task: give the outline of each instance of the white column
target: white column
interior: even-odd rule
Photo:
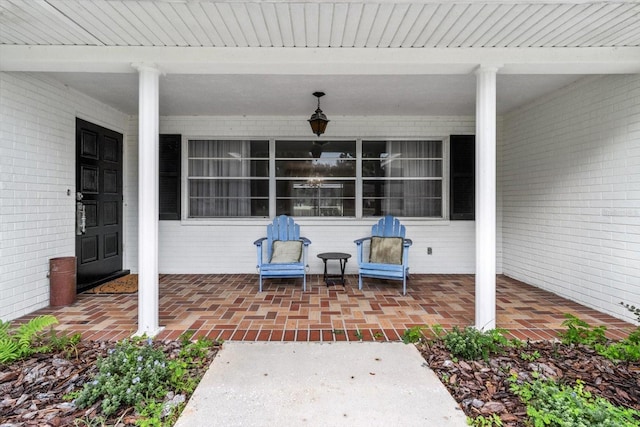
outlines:
[[[138,330],[136,335],[154,336],[161,330],[159,326],[158,258],[158,217],[159,213],[158,200],[159,90],[159,70],[153,66],[145,65],[136,66],[139,73],[139,148],[138,229]]]
[[[486,330],[495,329],[496,325],[496,75],[498,67],[481,66],[476,72],[476,143],[475,166],[476,221],[476,254],[475,327],[480,330]]]

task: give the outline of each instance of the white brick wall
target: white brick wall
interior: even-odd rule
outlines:
[[[161,221],[159,227],[159,269],[161,273],[254,273],[256,262],[254,240],[264,235],[269,219],[207,221],[203,224],[189,224],[178,221]],[[473,273],[475,269],[475,222],[455,221],[404,221],[408,235],[415,242],[410,252],[410,269],[416,273]],[[290,137],[309,138],[310,132],[306,117],[160,117],[160,133],[219,138],[226,137]],[[475,133],[474,117],[332,117],[326,137],[445,137],[451,134]],[[311,273],[322,273],[322,263],[315,255],[321,252],[341,250],[350,253],[355,257],[348,265],[347,272],[356,272],[354,239],[369,235],[374,220],[322,220],[304,219],[300,221],[304,235],[314,242],[309,249]],[[127,142],[126,187],[125,201],[127,218],[137,218],[137,122],[132,120],[129,129],[130,137]],[[134,220],[126,222],[127,247],[125,251],[127,268],[137,271],[137,224]],[[433,255],[427,255],[427,247],[433,247]]]
[[[257,239],[264,236],[269,219],[255,219],[250,221],[221,221],[216,225],[182,225],[177,221],[160,221],[160,233],[159,268],[162,273],[256,273],[256,250],[252,243]],[[411,273],[474,273],[474,247],[473,242],[474,222],[434,222],[427,224],[423,221],[403,221],[407,229],[407,235],[414,241],[409,253]],[[307,219],[296,219],[301,226],[301,234],[313,241],[309,251],[310,273],[322,273],[322,262],[316,256],[320,252],[337,251],[351,253],[353,257],[347,265],[347,273],[357,273],[356,254],[354,240],[368,235],[375,220],[343,220],[332,222]],[[427,255],[427,247],[433,247],[433,255]]]
[[[511,113],[498,121],[498,172],[498,271],[620,317],[631,319],[618,302],[640,303],[640,75],[588,78]],[[48,305],[48,262],[51,257],[74,255],[75,121],[76,116],[125,134],[125,190],[124,235],[125,267],[137,271],[137,120],[37,74],[0,73],[0,318],[6,321]],[[209,221],[199,225],[160,221],[160,271],[166,273],[231,273],[255,271],[254,239],[263,235],[268,220]],[[411,250],[411,270],[417,273],[472,273],[474,269],[474,222],[414,221],[404,222],[415,245]],[[333,117],[326,137],[438,137],[475,132],[473,117]],[[306,117],[161,117],[160,132],[217,137],[309,137]],[[321,264],[314,254],[331,249],[354,253],[353,239],[367,235],[372,220],[343,220],[327,222],[305,218],[301,221],[305,235],[313,241],[310,252],[312,273],[321,272]],[[348,272],[355,272],[356,264],[354,259],[348,265]],[[433,247],[432,256],[426,256],[426,247]]]
[[[504,117],[504,144],[501,148],[502,163],[501,180],[503,207],[503,272],[510,276],[627,320],[634,320],[618,302],[640,305],[640,74],[587,78],[509,114]]]
[[[126,122],[126,116],[62,85],[37,74],[15,73],[0,73],[0,319],[9,320],[49,305],[49,281],[47,277],[50,258],[75,255],[74,226],[75,162],[75,120],[77,116],[121,132]]]
[[[75,118],[79,117],[122,133],[125,141],[124,152],[124,267],[137,271],[137,120],[119,112],[38,74],[0,73],[0,165],[0,221],[0,318],[12,319],[48,305],[48,260],[53,257],[74,255],[75,133]],[[246,221],[210,221],[199,226],[172,221],[160,222],[160,271],[164,273],[204,273],[255,272],[255,250],[251,242],[264,234],[267,220]],[[416,273],[472,273],[474,269],[474,222],[422,221],[404,221],[414,245],[411,251],[411,270]],[[443,137],[453,134],[475,133],[474,117],[333,117],[326,137]],[[161,117],[161,132],[218,137],[309,137],[306,117]],[[308,219],[302,221],[305,235],[314,241],[310,253],[311,272],[320,273],[322,265],[315,255],[326,250],[341,250],[355,254],[354,239],[367,235],[373,220],[348,220],[327,222]],[[347,272],[355,272],[356,262],[352,259]],[[426,255],[427,247],[433,247],[433,256]]]

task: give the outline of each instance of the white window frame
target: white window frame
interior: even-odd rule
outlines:
[[[367,220],[371,217],[363,217],[363,194],[362,153],[363,141],[442,141],[442,204],[440,217],[401,217],[405,219],[425,221],[436,221],[449,220],[449,190],[450,186],[449,177],[450,145],[449,136],[431,137],[394,137],[372,136],[363,138],[334,137],[331,141],[355,141],[356,145],[355,210],[355,217],[305,217],[306,220],[322,221],[333,220],[355,221]],[[190,140],[218,140],[223,139],[228,141],[235,140],[240,141],[255,140],[268,141],[269,147],[269,157],[268,161],[269,169],[269,217],[273,218],[276,214],[276,181],[275,170],[276,160],[275,156],[276,146],[276,141],[297,140],[307,140],[312,143],[313,138],[305,137],[243,137],[182,135],[182,176],[181,180],[182,194],[181,221],[186,224],[207,222],[212,223],[235,221],[252,221],[256,218],[262,218],[257,216],[237,217],[221,217],[189,218],[189,177],[188,144]]]

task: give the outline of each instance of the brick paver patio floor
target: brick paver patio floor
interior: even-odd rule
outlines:
[[[258,293],[257,275],[160,275],[160,325],[164,327],[158,339],[176,338],[186,331],[193,331],[197,337],[241,341],[329,341],[362,340],[399,341],[404,331],[412,326],[439,324],[448,329],[455,325],[462,327],[474,324],[474,275],[412,275],[408,283],[407,296],[401,295],[401,282],[366,279],[363,291],[357,290],[357,276],[347,276],[347,286],[325,286],[321,275],[308,275],[307,292],[302,292],[301,280],[292,279],[267,280],[263,292]],[[556,338],[566,313],[571,313],[593,325],[607,325],[609,337],[618,338],[626,336],[633,325],[534,287],[500,275],[497,280],[497,327],[507,329],[513,337],[531,340]],[[137,329],[138,294],[101,295],[80,294],[74,304],[66,307],[41,309],[21,319],[25,320],[43,314],[54,314],[59,321],[56,330],[81,332],[84,339],[117,340],[131,336]]]

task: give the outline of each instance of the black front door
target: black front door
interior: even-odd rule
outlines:
[[[121,134],[77,118],[76,123],[76,249],[77,265],[77,286],[79,292],[122,274],[122,200],[122,168],[123,138]]]

